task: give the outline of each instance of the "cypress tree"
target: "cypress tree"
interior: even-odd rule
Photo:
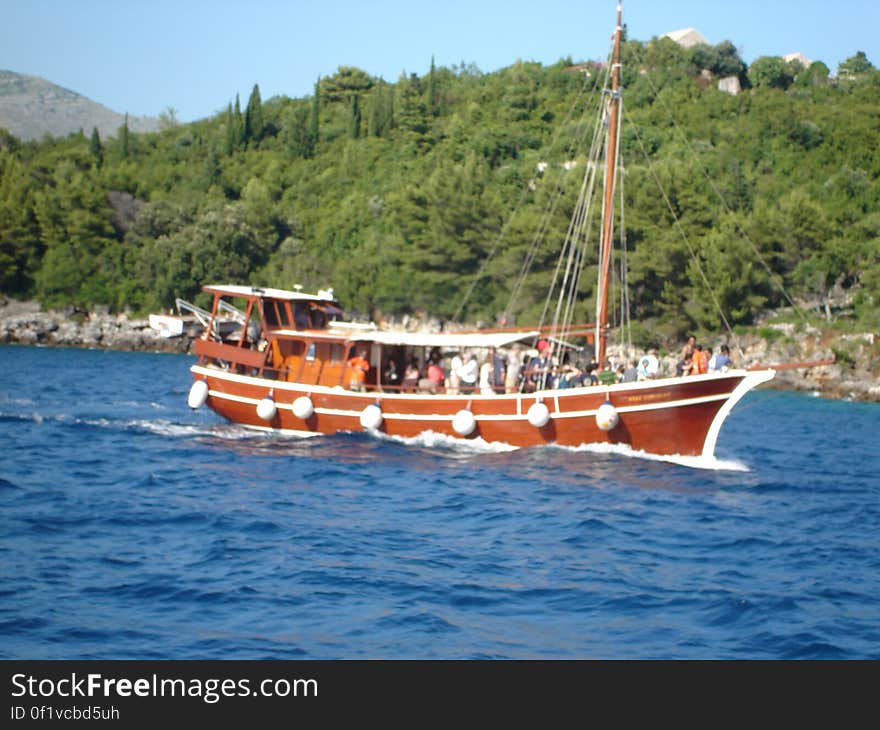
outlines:
[[[103,148],[97,128],[93,126],[90,142],[90,152],[95,159],[96,167],[99,168],[103,165]]]
[[[436,91],[436,70],[434,56],[432,55],[429,75],[427,95],[428,95],[427,105],[429,114],[436,117],[438,111],[436,101],[437,94]]]
[[[352,94],[351,99],[351,136],[355,139],[359,138],[360,134],[361,112],[360,114],[359,98],[359,94]]]
[[[123,125],[120,126],[118,133],[119,137],[120,155],[122,159],[127,159],[130,151],[129,146],[129,137],[128,114],[126,113]]]
[[[319,139],[320,96],[320,77],[315,85],[314,90],[308,136],[310,147],[310,152],[309,157],[313,156],[316,150]]]
[[[232,155],[236,147],[237,138],[236,127],[236,122],[231,101],[227,107],[225,122],[224,153],[228,156]]]
[[[252,91],[245,111],[244,124],[244,141],[249,144],[252,143],[256,145],[262,138],[264,130],[264,121],[259,86],[255,84]]]

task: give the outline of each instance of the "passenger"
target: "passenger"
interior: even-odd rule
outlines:
[[[656,349],[651,349],[639,362],[637,370],[637,379],[640,381],[652,379],[656,378],[659,371],[659,361],[658,354]]]
[[[732,363],[729,353],[729,347],[725,344],[720,347],[720,352],[713,358],[714,366],[710,366],[710,370],[725,372],[731,367]]]
[[[384,372],[383,379],[384,384],[395,388],[400,385],[400,374],[397,369],[396,363],[393,358],[389,358]]]
[[[348,387],[352,390],[361,391],[365,390],[365,383],[366,375],[370,368],[366,349],[361,349],[356,356],[350,358],[347,363],[350,371]]]
[[[493,387],[493,366],[491,360],[487,358],[480,367],[479,372],[479,387],[481,395],[492,395],[496,392]]]
[[[523,362],[522,351],[522,347],[519,343],[515,343],[507,357],[507,365],[504,384],[506,393],[512,393],[519,389],[520,377]]]
[[[625,383],[636,382],[638,379],[638,373],[635,360],[627,360],[627,367],[621,366],[622,374],[620,381]]]
[[[617,384],[617,377],[611,365],[610,361],[606,360],[604,368],[598,373],[598,380],[600,384],[605,385]]]
[[[462,359],[459,353],[455,353],[451,359],[449,372],[447,382],[447,393],[452,394],[458,394],[460,387],[460,378],[459,373],[462,367],[463,363]]]
[[[707,373],[708,366],[708,356],[700,344],[696,344],[691,360],[691,364],[689,374],[694,375]]]
[[[584,373],[577,363],[571,363],[568,352],[566,354],[561,365],[558,380],[558,388],[564,389],[582,386],[584,379]]]
[[[464,351],[462,355],[462,364],[458,372],[459,385],[461,393],[472,393],[476,389],[479,376],[479,366],[474,356],[468,351]]]
[[[418,360],[415,358],[411,358],[407,364],[404,373],[401,390],[404,392],[414,392],[418,386],[420,378],[420,373],[418,365]]]
[[[429,362],[426,374],[431,383],[432,392],[439,392],[440,389],[443,388],[446,380],[446,374],[443,366],[441,353],[435,348],[431,353]]]
[[[489,360],[492,368],[491,385],[495,392],[499,393],[503,393],[505,389],[507,363],[504,357],[494,348],[489,348]]]
[[[538,390],[552,387],[552,362],[551,357],[552,349],[549,343],[545,340],[539,340],[537,345],[538,349],[538,356],[532,359],[528,364],[527,372],[530,385],[530,390]]]

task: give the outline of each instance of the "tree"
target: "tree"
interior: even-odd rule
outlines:
[[[356,139],[360,137],[361,117],[359,98],[358,94],[352,94],[351,99],[351,118],[350,133],[352,138]]]
[[[120,156],[123,160],[128,158],[130,151],[129,129],[128,122],[128,114],[126,113],[123,124],[120,127],[118,131],[118,141],[120,152]]]
[[[90,151],[95,160],[95,164],[98,169],[103,165],[103,148],[97,128],[98,127],[93,127],[93,129],[90,140]]]
[[[308,142],[311,153],[309,156],[313,156],[318,144],[320,135],[320,77],[315,85],[313,94],[309,125]]]
[[[309,117],[310,113],[309,108],[302,104],[297,104],[292,107],[288,113],[286,126],[287,144],[288,151],[292,157],[305,159],[314,156],[314,144],[311,135]]]
[[[874,68],[863,51],[858,51],[855,55],[838,65],[838,76],[841,78],[854,78],[861,74],[868,72]]]
[[[790,65],[780,57],[770,56],[762,56],[755,60],[749,69],[749,78],[752,84],[757,87],[761,86],[786,90],[794,80],[794,74]]]
[[[243,140],[246,145],[257,146],[262,139],[265,129],[265,123],[259,87],[256,83],[253,88],[245,111],[244,120]]]

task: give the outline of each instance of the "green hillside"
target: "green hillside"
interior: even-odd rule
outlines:
[[[588,137],[581,108],[593,108],[597,63],[575,68],[565,59],[550,67],[525,62],[488,74],[471,67],[439,68],[390,83],[349,67],[319,81],[311,98],[261,100],[257,85],[249,99],[210,119],[146,135],[123,129],[106,143],[96,134],[30,143],[0,135],[0,288],[7,296],[37,296],[46,306],[107,306],[143,311],[170,307],[177,296],[195,300],[204,283],[240,283],[312,290],[331,286],[347,308],[371,316],[422,311],[444,318],[491,321],[506,308],[527,252],[535,261],[510,310],[525,325],[540,313],[582,175]],[[807,69],[772,58],[758,59],[747,72],[730,42],[685,50],[665,39],[624,44],[625,130],[622,143],[630,302],[637,340],[671,340],[687,330],[716,331],[723,326],[713,295],[732,326],[749,324],[761,313],[795,303],[808,312],[880,329],[880,73],[859,53],[832,78],[822,62]],[[581,321],[592,320],[593,261],[586,261]],[[717,90],[717,78],[732,75],[746,88],[736,96]],[[565,181],[567,192],[550,208],[553,192]],[[542,244],[532,249],[537,230],[547,230]],[[670,204],[657,190],[655,179],[662,183]]]

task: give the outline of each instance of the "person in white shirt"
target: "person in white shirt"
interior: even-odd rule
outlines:
[[[466,393],[471,393],[476,389],[479,373],[479,365],[473,355],[469,352],[465,351],[462,356],[462,364],[457,373],[460,383],[461,392]]]

